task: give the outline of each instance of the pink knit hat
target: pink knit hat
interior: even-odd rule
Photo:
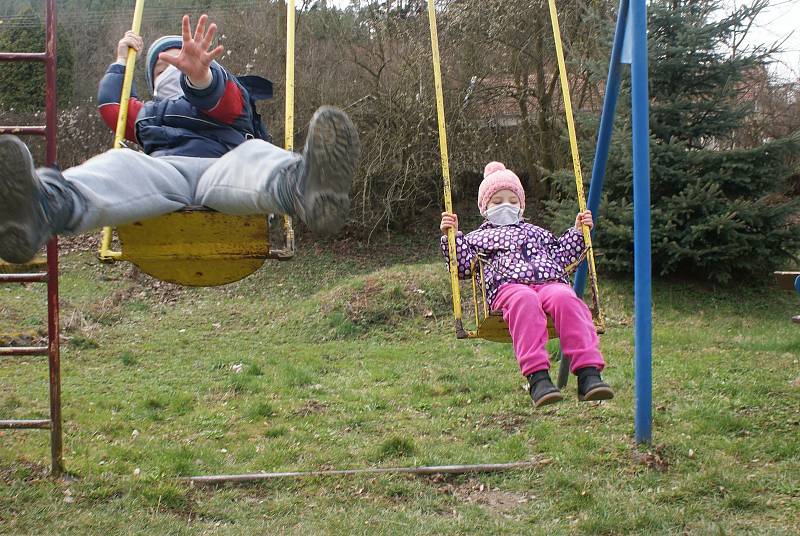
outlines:
[[[479,187],[478,200],[478,206],[481,214],[484,215],[488,204],[494,194],[501,190],[510,190],[519,197],[520,207],[523,211],[525,207],[525,195],[524,190],[520,181],[516,174],[505,168],[504,164],[497,162],[491,162],[485,167],[484,178]]]

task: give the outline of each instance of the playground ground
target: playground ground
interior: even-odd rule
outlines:
[[[659,282],[654,289],[654,444],[650,449],[633,444],[632,287],[630,280],[600,280],[609,329],[602,342],[609,364],[604,376],[616,389],[617,399],[598,405],[576,402],[574,379],[564,403],[534,411],[508,345],[456,341],[450,328],[448,283],[435,245],[397,240],[384,250],[339,242],[333,250],[301,244],[296,261],[269,265],[241,283],[214,289],[184,289],[156,283],[124,266],[100,267],[89,252],[67,253],[62,264],[63,390],[66,468],[78,478],[65,484],[47,479],[48,433],[40,431],[0,431],[0,533],[11,534],[599,534],[800,534],[800,329],[788,319],[798,311],[797,297],[779,290],[766,274],[763,287],[713,290],[692,283]],[[375,476],[313,478],[222,488],[191,487],[175,479],[188,475],[265,471],[503,462],[540,460],[537,469],[496,474],[447,477]],[[0,360],[0,417],[29,418],[47,415],[47,368],[30,357]],[[28,340],[44,322],[45,302],[41,285],[0,287],[0,337]]]

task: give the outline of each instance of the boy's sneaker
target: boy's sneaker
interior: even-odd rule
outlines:
[[[298,171],[299,181],[297,185],[300,195],[297,211],[299,216],[315,234],[332,234],[338,231],[345,225],[350,207],[350,190],[360,152],[360,144],[357,130],[347,115],[336,107],[322,106],[317,110],[312,118],[302,157]]]
[[[591,401],[608,400],[614,397],[613,391],[609,385],[603,382],[599,370],[594,367],[587,367],[576,370],[575,374],[577,375],[578,391],[579,400],[584,401]]]
[[[557,402],[563,399],[561,392],[554,386],[547,370],[542,370],[527,376],[529,384],[529,392],[535,407],[539,407]]]
[[[2,135],[0,139],[0,258],[12,263],[22,264],[29,261],[50,238],[50,226],[42,205],[45,194],[41,182],[36,173],[32,157],[26,145],[14,135]]]

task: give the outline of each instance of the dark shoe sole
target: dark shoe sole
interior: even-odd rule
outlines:
[[[591,390],[581,397],[579,394],[579,401],[592,401],[609,400],[613,398],[614,396],[613,390],[609,387],[604,386],[600,386]]]
[[[40,193],[32,157],[26,145],[15,136],[3,135],[0,139],[0,258],[12,263],[22,264],[31,260],[42,245],[41,229],[44,216],[38,200]]]
[[[542,396],[536,401],[534,401],[534,406],[538,408],[539,407],[555,403],[563,400],[563,396],[561,392],[555,391]]]
[[[303,218],[306,224],[315,234],[324,235],[336,233],[345,225],[350,208],[350,192],[357,162],[360,155],[360,144],[357,130],[346,114],[335,107],[323,106],[317,110],[311,120],[308,137],[303,154],[304,189],[303,194]]]

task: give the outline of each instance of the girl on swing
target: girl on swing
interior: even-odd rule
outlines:
[[[478,254],[485,259],[484,271],[487,301],[492,310],[500,310],[509,327],[515,353],[522,373],[529,381],[529,392],[536,408],[562,400],[562,394],[553,384],[549,375],[547,315],[552,316],[564,355],[571,359],[570,369],[578,378],[578,398],[583,401],[613,399],[613,391],[602,379],[600,374],[605,365],[589,308],[570,287],[565,269],[580,258],[585,248],[581,225],[593,226],[592,215],[588,210],[577,215],[575,225],[558,238],[543,228],[524,222],[525,194],[519,178],[500,162],[491,162],[485,167],[484,178],[479,188],[478,205],[481,214],[486,220],[478,229],[465,235],[459,231],[457,214],[444,212],[440,223],[442,251],[449,265],[447,234],[450,228],[456,233],[457,266],[459,278],[469,278],[472,259]]]

